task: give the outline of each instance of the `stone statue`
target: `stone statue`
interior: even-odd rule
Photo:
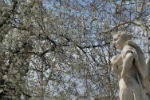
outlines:
[[[111,60],[112,68],[115,74],[119,81],[120,95],[119,93],[120,99],[121,100],[148,100],[147,94],[145,93],[150,93],[150,83],[148,77],[148,68],[146,65],[145,58],[143,53],[139,46],[137,46],[137,44],[131,41],[131,36],[126,34],[123,32],[119,32],[113,36],[113,43],[116,48],[121,50],[121,54],[118,56],[114,56]]]
[[[128,87],[127,86],[123,78],[121,78],[122,64],[122,60],[121,56],[113,56],[111,60],[111,64],[112,70],[113,71],[115,76],[118,78],[119,84],[119,89],[120,93],[119,94],[120,100],[134,100],[134,96],[131,89]]]

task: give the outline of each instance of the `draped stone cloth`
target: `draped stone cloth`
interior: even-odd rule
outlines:
[[[146,64],[146,60],[145,59],[144,54],[139,46],[135,43],[130,40],[128,40],[127,42],[126,40],[125,46],[123,48],[121,52],[121,53],[123,59],[125,55],[129,52],[133,54],[135,67],[137,68],[139,79],[142,85],[143,89],[145,89],[146,93],[150,93],[150,85],[148,73],[149,68],[148,67]]]

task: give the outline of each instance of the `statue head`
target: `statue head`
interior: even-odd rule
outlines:
[[[122,49],[124,46],[126,42],[126,41],[130,40],[132,36],[128,34],[127,34],[124,32],[119,32],[113,36],[113,42],[112,42],[114,46],[118,49]]]

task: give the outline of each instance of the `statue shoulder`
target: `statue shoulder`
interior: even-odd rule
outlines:
[[[137,56],[137,52],[136,52],[135,48],[129,45],[125,45],[122,50],[121,53],[123,57],[128,53],[132,53],[134,55],[132,56]]]

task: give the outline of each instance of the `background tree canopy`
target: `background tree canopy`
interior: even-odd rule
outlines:
[[[102,98],[114,98],[118,96],[118,87],[116,78],[114,77],[110,67],[110,58],[119,52],[112,46],[111,41],[112,35],[119,31],[123,31],[133,35],[136,42],[144,50],[146,59],[148,56],[150,42],[147,41],[150,34],[150,0],[0,0],[0,100],[45,100],[49,98],[49,100],[78,100],[82,99],[89,100],[99,100]]]

